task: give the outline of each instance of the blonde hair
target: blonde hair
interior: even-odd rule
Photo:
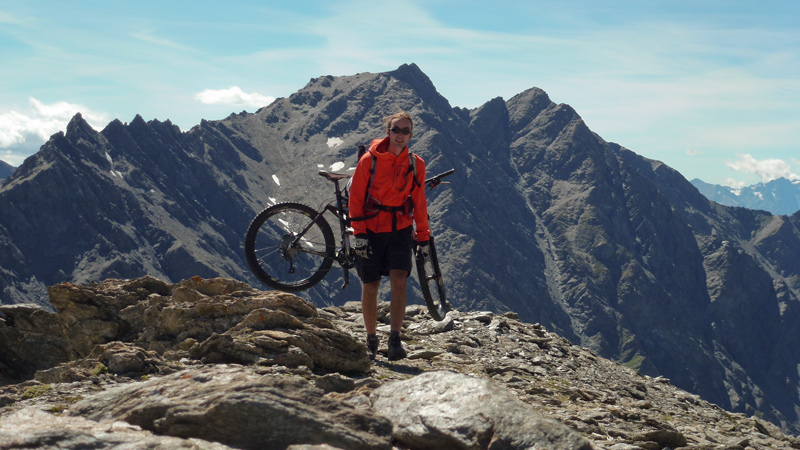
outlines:
[[[413,129],[413,121],[410,115],[406,111],[401,110],[401,111],[386,117],[383,122],[388,130],[391,126],[392,122],[399,119],[406,119],[410,121],[412,125],[412,131]]]

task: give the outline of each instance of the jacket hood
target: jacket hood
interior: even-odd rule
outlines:
[[[390,153],[388,149],[389,147],[389,138],[388,136],[381,139],[374,139],[371,143],[368,151],[378,158],[395,158],[395,156]],[[409,151],[408,146],[406,146],[397,157],[401,157]]]

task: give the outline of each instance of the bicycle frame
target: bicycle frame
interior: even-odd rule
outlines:
[[[343,195],[338,181],[350,178],[349,175],[336,174],[330,172],[320,171],[319,175],[334,183],[335,191],[335,202],[336,206],[333,205],[334,201],[330,201],[319,209],[316,215],[303,231],[299,233],[288,243],[287,248],[296,248],[303,237],[314,225],[317,221],[326,220],[324,217],[325,212],[330,212],[338,219],[341,236],[341,247],[338,248],[334,259],[339,263],[343,270],[343,277],[344,281],[341,289],[346,289],[349,284],[349,269],[355,267],[355,256],[352,250],[348,232],[350,225],[350,221],[345,211]],[[304,250],[308,253],[314,254],[326,258],[330,257],[327,253],[311,250]]]

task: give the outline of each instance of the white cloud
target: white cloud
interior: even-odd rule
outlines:
[[[732,178],[728,178],[724,180],[723,185],[728,186],[734,189],[740,189],[744,188],[747,184],[746,182],[738,180]],[[736,195],[739,195],[739,192],[735,192]]]
[[[161,47],[184,52],[190,52],[197,53],[197,51],[191,48],[167,39],[156,36],[154,36],[153,31],[149,30],[130,34],[133,38]]]
[[[231,88],[218,90],[207,89],[195,95],[195,99],[205,104],[216,105],[214,104],[236,105],[259,108],[267,105],[273,102],[275,97],[265,96],[258,93],[247,93],[237,86],[229,87]]]
[[[80,112],[85,120],[96,129],[102,129],[109,120],[109,116],[105,113],[92,111],[84,106],[61,101],[49,104],[42,103],[37,99],[30,97],[28,108],[21,110],[10,110],[0,113],[0,148],[6,149],[13,148],[21,149],[41,146],[51,135],[66,129],[68,122],[76,113]],[[9,154],[7,150],[6,154],[7,158]]]
[[[758,176],[764,183],[782,177],[791,180],[800,180],[800,175],[793,173],[790,164],[783,160],[779,159],[768,159],[758,160],[749,154],[744,154],[739,156],[739,160],[734,162],[726,162],[725,164],[735,170],[741,172],[754,174]]]

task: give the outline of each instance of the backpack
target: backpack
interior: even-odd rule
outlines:
[[[370,172],[370,177],[366,189],[367,204],[364,208],[368,215],[357,218],[350,218],[351,221],[361,221],[370,219],[376,217],[380,211],[401,212],[405,214],[410,214],[413,208],[413,203],[410,196],[402,206],[392,207],[387,207],[380,204],[380,202],[369,194],[377,162],[377,158],[372,154],[372,162]],[[417,179],[417,170],[415,162],[415,154],[409,151],[409,159],[410,171],[413,171],[412,194],[414,189],[420,183]],[[348,181],[343,191],[344,201],[349,213],[349,193],[353,178],[351,177]],[[357,160],[358,162],[367,151],[365,145],[358,145]]]

